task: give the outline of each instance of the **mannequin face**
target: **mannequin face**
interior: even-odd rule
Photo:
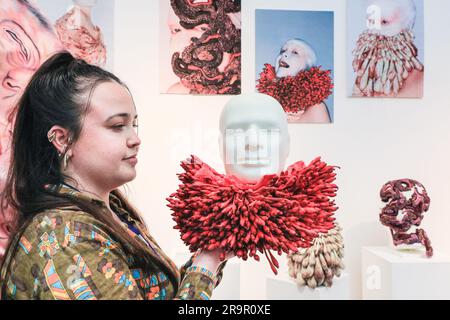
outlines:
[[[295,76],[301,71],[305,69],[307,65],[307,53],[302,43],[297,40],[290,40],[285,43],[281,49],[279,54],[276,60],[276,73],[277,77]]]
[[[220,141],[221,156],[224,162],[226,173],[237,177],[248,182],[256,182],[264,175],[278,173],[284,169],[289,152],[289,138],[287,118],[285,112],[276,100],[266,95],[260,94],[251,94],[243,96],[238,96],[231,99],[222,112],[220,123],[221,136]]]
[[[60,49],[60,45],[54,33],[49,29],[50,25],[46,26],[44,22],[39,20],[29,7],[15,0],[0,1],[0,121],[5,121],[9,114],[13,106],[19,98],[20,94],[27,84],[32,75],[40,65],[50,54]]]
[[[415,6],[412,0],[398,0],[394,1],[390,0],[370,0],[367,9],[367,25],[370,32],[380,34],[386,36],[393,36],[399,33],[403,30],[412,28],[415,18],[416,13],[415,10]]]

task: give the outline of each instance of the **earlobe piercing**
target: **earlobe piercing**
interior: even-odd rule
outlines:
[[[65,151],[62,161],[63,159],[63,170],[65,170],[67,168],[69,159],[69,154],[68,156],[67,149],[68,145],[67,144],[65,145],[64,146],[64,153]],[[56,136],[55,130],[50,133],[50,131],[47,135],[48,141],[51,143],[55,140]],[[69,146],[70,145],[72,141],[72,137],[70,136],[69,135],[68,142]],[[62,152],[58,152],[58,157],[61,158],[62,156]]]
[[[63,170],[66,170],[68,163],[69,157],[67,153],[66,152],[63,158]]]

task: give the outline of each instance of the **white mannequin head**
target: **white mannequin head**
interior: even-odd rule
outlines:
[[[311,46],[304,41],[300,39],[291,39],[286,42],[282,47],[278,56],[276,60],[276,73],[277,77],[296,76],[299,72],[312,67],[316,64],[317,58],[315,53]]]
[[[220,117],[220,130],[221,134],[219,138],[220,153],[225,166],[225,170],[228,175],[233,175],[245,181],[256,182],[264,175],[278,173],[284,170],[290,147],[290,139],[286,114],[278,101],[268,95],[257,93],[234,96],[225,106]]]
[[[409,30],[414,27],[416,16],[416,7],[413,0],[368,0],[367,7],[367,26],[370,32],[374,33],[378,33],[385,36],[393,36],[399,33],[403,30]]]

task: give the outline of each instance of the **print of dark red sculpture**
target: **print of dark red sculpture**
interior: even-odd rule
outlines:
[[[336,196],[337,186],[333,183],[335,179],[334,167],[329,165],[317,158],[307,166],[301,160],[279,174],[264,175],[257,183],[243,182],[234,176],[220,174],[196,157],[193,156],[180,164],[185,172],[177,175],[181,183],[177,191],[167,198],[176,225],[174,228],[180,231],[182,239],[192,252],[201,249],[213,250],[222,249],[221,259],[224,259],[227,252],[233,252],[236,256],[246,261],[249,256],[259,261],[257,251],[264,253],[274,273],[277,274],[278,262],[272,254],[271,249],[279,254],[297,252],[299,248],[306,248],[311,246],[313,240],[320,234],[335,228],[335,219],[333,215],[337,208],[332,198]]]
[[[190,0],[170,0],[173,10],[180,20],[180,25],[187,29],[191,29],[202,24],[207,24],[208,28],[200,38],[191,38],[192,44],[185,48],[182,53],[175,53],[172,57],[172,67],[175,74],[179,77],[182,84],[190,89],[190,93],[199,94],[239,94],[241,90],[241,31],[233,23],[228,14],[240,12],[240,0],[211,1],[195,3]],[[223,62],[224,53],[230,54],[230,60],[223,70],[219,68]]]
[[[433,253],[433,249],[430,241],[424,229],[418,228],[413,233],[409,232],[411,228],[420,226],[424,216],[424,212],[428,211],[430,204],[430,199],[423,185],[415,180],[407,179],[388,181],[381,189],[380,194],[382,201],[388,203],[382,210],[380,214],[380,220],[382,224],[390,228],[393,239],[393,243],[397,246],[402,244],[411,245],[416,243],[420,243],[425,247],[427,257],[432,257]],[[404,193],[412,191],[411,197],[407,198]]]

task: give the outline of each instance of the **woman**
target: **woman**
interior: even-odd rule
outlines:
[[[12,162],[1,204],[10,203],[20,214],[15,237],[8,248],[1,271],[2,298],[10,299],[208,299],[221,278],[221,273],[225,263],[221,263],[218,252],[197,252],[179,271],[149,234],[141,217],[117,188],[134,179],[140,140],[136,132],[137,116],[133,100],[126,86],[113,74],[79,60],[64,52],[56,54],[43,64],[32,78],[21,99],[14,128]]]

